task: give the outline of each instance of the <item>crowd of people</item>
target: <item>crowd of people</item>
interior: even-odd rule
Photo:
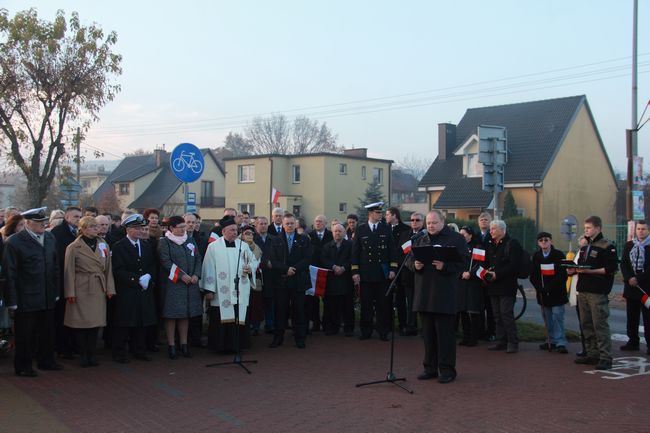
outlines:
[[[225,208],[223,219],[203,232],[199,215],[191,213],[163,217],[158,209],[146,209],[142,214],[126,211],[120,216],[98,214],[97,209],[72,207],[46,214],[45,207],[21,212],[9,207],[2,212],[0,239],[2,299],[0,327],[14,338],[14,368],[17,376],[36,377],[33,360],[39,370],[63,370],[56,358],[77,359],[82,368],[98,366],[97,349],[100,332],[114,362],[152,361],[152,352],[159,352],[162,331],[169,359],[190,358],[194,348],[205,347],[219,353],[231,353],[250,348],[256,335],[269,334],[268,348],[282,347],[289,329],[296,347],[305,350],[309,334],[356,336],[365,341],[376,335],[385,342],[393,332],[405,337],[422,335],[424,344],[423,372],[417,378],[448,383],[456,379],[456,345],[475,347],[482,340],[493,342],[488,349],[513,354],[520,350],[513,310],[520,277],[530,277],[544,320],[547,339],[539,349],[560,354],[568,353],[564,323],[565,305],[575,305],[581,326],[582,348],[574,362],[604,370],[612,368],[611,338],[608,325],[609,295],[619,265],[614,244],[603,237],[600,217],[592,216],[584,220],[584,235],[574,261],[554,247],[551,233],[539,232],[536,251],[530,256],[508,232],[505,222],[482,212],[475,227],[446,224],[444,212],[412,213],[407,224],[402,222],[400,209],[379,202],[367,205],[367,223],[350,213],[345,222],[317,215],[310,230],[304,221],[278,207],[268,217]],[[621,264],[627,302],[629,340],[621,350],[639,350],[638,318],[642,315],[647,337],[650,330],[649,302],[643,287],[649,287],[650,239],[645,221],[636,222],[635,238],[624,246]],[[314,276],[322,270],[326,276],[324,293],[314,294]],[[358,324],[354,313],[357,302],[360,310]]]

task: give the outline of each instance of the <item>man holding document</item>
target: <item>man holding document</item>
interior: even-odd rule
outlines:
[[[437,378],[440,383],[451,383],[456,377],[455,363],[456,359],[455,320],[457,311],[456,298],[456,291],[460,273],[468,266],[469,262],[463,237],[445,225],[445,216],[438,210],[431,210],[426,217],[426,232],[413,240],[413,254],[408,257],[406,265],[414,274],[414,291],[413,310],[419,313],[425,346],[424,371],[417,378],[421,380]]]

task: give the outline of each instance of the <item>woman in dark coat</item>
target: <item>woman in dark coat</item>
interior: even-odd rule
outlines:
[[[481,281],[475,274],[476,269],[481,265],[481,252],[477,251],[479,259],[471,261],[472,266],[462,273],[457,293],[457,305],[463,330],[463,337],[458,344],[472,347],[477,345],[481,330],[481,320],[480,315],[484,308],[483,301],[484,292]],[[471,227],[463,226],[460,230],[460,234],[464,237],[467,243],[468,257],[471,257],[474,249],[483,251],[483,260],[485,255],[481,241],[475,239],[474,232]]]
[[[163,276],[162,283],[163,288],[162,292],[163,304],[162,316],[165,320],[165,327],[167,338],[169,359],[176,359],[175,332],[178,326],[181,354],[185,357],[191,357],[187,342],[188,336],[189,318],[199,316],[203,313],[203,310],[198,282],[201,274],[202,257],[199,248],[193,239],[186,234],[184,218],[172,215],[169,219],[169,229],[160,240],[158,246],[158,252]]]

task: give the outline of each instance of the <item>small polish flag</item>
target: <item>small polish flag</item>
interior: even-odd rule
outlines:
[[[98,244],[98,248],[101,254],[102,259],[103,258],[107,257],[107,247],[106,243],[102,243],[104,242]]]
[[[485,280],[485,278],[484,278],[488,271],[482,267],[480,265],[476,272],[476,276],[482,280]]]
[[[541,274],[544,276],[551,276],[555,275],[554,264],[552,263],[550,264],[541,264],[540,266],[541,270]]]
[[[644,294],[641,300],[642,304],[647,308],[650,309],[650,296],[649,296],[646,294]]]
[[[310,265],[309,267],[311,283],[311,288],[307,290],[306,294],[314,296],[322,297],[325,295],[326,283],[329,270],[327,269],[317,267]]]
[[[168,277],[172,282],[176,283],[179,279],[182,271],[174,264],[173,263]]]
[[[412,241],[410,240],[409,240],[403,244],[401,246],[404,253],[404,254],[408,254],[411,250],[412,245]]]
[[[472,259],[477,261],[481,261],[481,262],[485,261],[485,257],[486,253],[485,250],[477,248],[473,248],[472,253]]]
[[[276,188],[272,188],[271,201],[272,204],[278,203],[280,196],[280,190],[279,192]]]
[[[219,239],[219,237],[215,232],[211,232],[210,236],[208,240],[208,244],[209,244]]]

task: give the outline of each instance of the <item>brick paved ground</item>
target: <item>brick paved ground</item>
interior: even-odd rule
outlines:
[[[318,334],[309,338],[307,350],[300,350],[287,343],[275,351],[265,347],[271,338],[261,336],[254,339],[255,348],[246,354],[246,359],[258,358],[259,364],[251,366],[252,376],[235,366],[204,368],[205,363],[232,359],[197,350],[193,359],[168,360],[161,351],[152,362],[133,361],[127,365],[114,364],[103,352],[99,368],[81,369],[72,361],[63,362],[66,368],[63,372],[41,372],[37,379],[13,377],[10,359],[0,359],[0,432],[94,432],[475,432],[650,432],[646,414],[650,377],[645,375],[616,380],[603,379],[603,374],[584,373],[590,369],[573,364],[574,355],[551,354],[539,351],[536,344],[523,344],[517,355],[488,352],[485,344],[476,348],[458,348],[458,381],[444,386],[433,381],[422,382],[415,379],[421,368],[422,343],[419,337],[398,338],[396,348],[396,374],[408,377],[406,384],[416,392],[412,395],[389,383],[355,389],[355,383],[384,378],[388,367],[390,345],[375,339],[363,342],[342,336],[328,337]]]

